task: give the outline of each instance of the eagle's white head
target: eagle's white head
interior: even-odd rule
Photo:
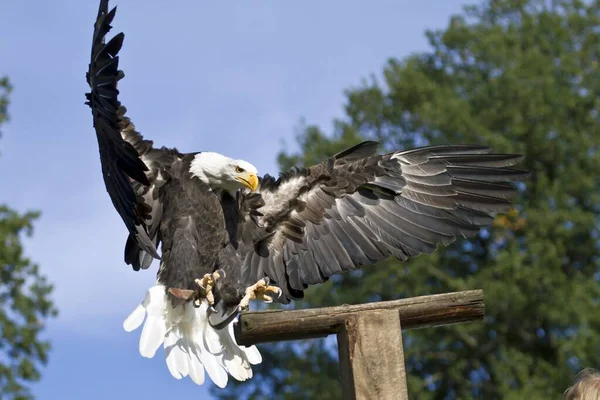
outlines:
[[[222,189],[227,191],[233,195],[238,190],[247,188],[253,191],[257,190],[259,183],[256,167],[249,163],[243,160],[235,160],[218,153],[212,152],[202,152],[196,154],[190,165],[190,172],[201,180],[209,185],[213,190],[218,189]]]

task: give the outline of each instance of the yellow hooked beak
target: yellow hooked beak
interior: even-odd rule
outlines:
[[[257,175],[252,173],[245,172],[237,175],[236,179],[246,186],[247,187],[253,192],[257,190],[259,185],[259,181]]]

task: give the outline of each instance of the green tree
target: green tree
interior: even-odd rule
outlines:
[[[50,346],[49,342],[40,337],[46,319],[57,314],[50,297],[52,287],[40,273],[39,268],[24,256],[21,237],[32,233],[32,222],[40,215],[36,212],[28,212],[22,215],[4,205],[0,205],[0,349],[0,398],[25,400],[33,398],[28,388],[28,383],[40,380],[40,365],[46,363]],[[11,90],[8,78],[0,78],[0,125],[7,120],[8,95]]]
[[[347,92],[346,117],[336,121],[333,134],[326,135],[317,127],[308,125],[298,137],[301,154],[280,154],[281,167],[317,161],[364,138],[379,139],[383,150],[409,148],[425,144],[472,143],[489,145],[499,152],[516,152],[526,155],[523,167],[533,172],[530,180],[523,185],[516,210],[495,220],[494,225],[472,240],[462,240],[429,256],[422,256],[405,263],[394,260],[331,280],[328,284],[310,289],[300,307],[355,303],[480,288],[486,292],[486,318],[483,322],[405,332],[405,353],[411,397],[422,399],[539,399],[560,398],[576,371],[584,367],[600,367],[599,265],[600,159],[600,82],[598,70],[600,54],[600,0],[488,0],[479,5],[466,7],[462,15],[452,17],[446,29],[427,33],[432,51],[386,62],[382,80],[374,78]],[[328,341],[318,340],[295,344],[283,343],[260,347],[265,359],[252,381],[213,393],[221,399],[240,398],[240,392],[254,398],[319,399],[340,399],[336,350]]]

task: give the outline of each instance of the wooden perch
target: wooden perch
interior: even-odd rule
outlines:
[[[413,329],[458,323],[479,320],[483,319],[484,313],[483,290],[478,290],[451,293],[425,296],[389,301],[361,304],[299,310],[271,310],[256,312],[245,312],[241,314],[239,323],[235,325],[235,333],[237,342],[241,345],[249,345],[266,342],[303,339],[325,337],[331,334],[337,334],[350,316],[360,313],[390,310],[396,310],[399,314],[403,329]]]
[[[241,314],[239,323],[235,325],[235,334],[238,345],[250,345],[265,342],[325,337],[331,334],[337,334],[342,386],[342,398],[346,400],[368,399],[387,400],[408,400],[402,338],[402,329],[413,329],[458,323],[483,319],[484,313],[483,290],[474,290],[453,293],[425,296],[392,301],[302,310],[273,310],[257,312],[246,312]]]
[[[338,347],[342,387],[342,399],[391,399],[404,400],[408,399],[405,367],[399,314],[394,310],[379,310],[360,314],[347,320],[344,327],[338,334]]]

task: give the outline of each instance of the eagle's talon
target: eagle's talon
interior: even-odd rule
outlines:
[[[220,274],[217,272],[210,274],[205,274],[202,279],[196,279],[195,282],[197,285],[205,291],[205,297],[211,307],[214,305],[214,295],[212,291],[215,285],[216,281],[220,278]]]
[[[255,299],[264,301],[266,303],[273,303],[273,298],[265,293],[271,292],[281,296],[282,291],[279,287],[273,286],[268,286],[269,280],[268,278],[263,278],[251,286],[246,289],[245,295],[242,299],[239,306],[241,310],[247,310],[249,307],[249,301]]]
[[[280,298],[282,294],[282,289],[278,287],[274,286],[267,286],[265,290],[276,294],[278,298]]]

